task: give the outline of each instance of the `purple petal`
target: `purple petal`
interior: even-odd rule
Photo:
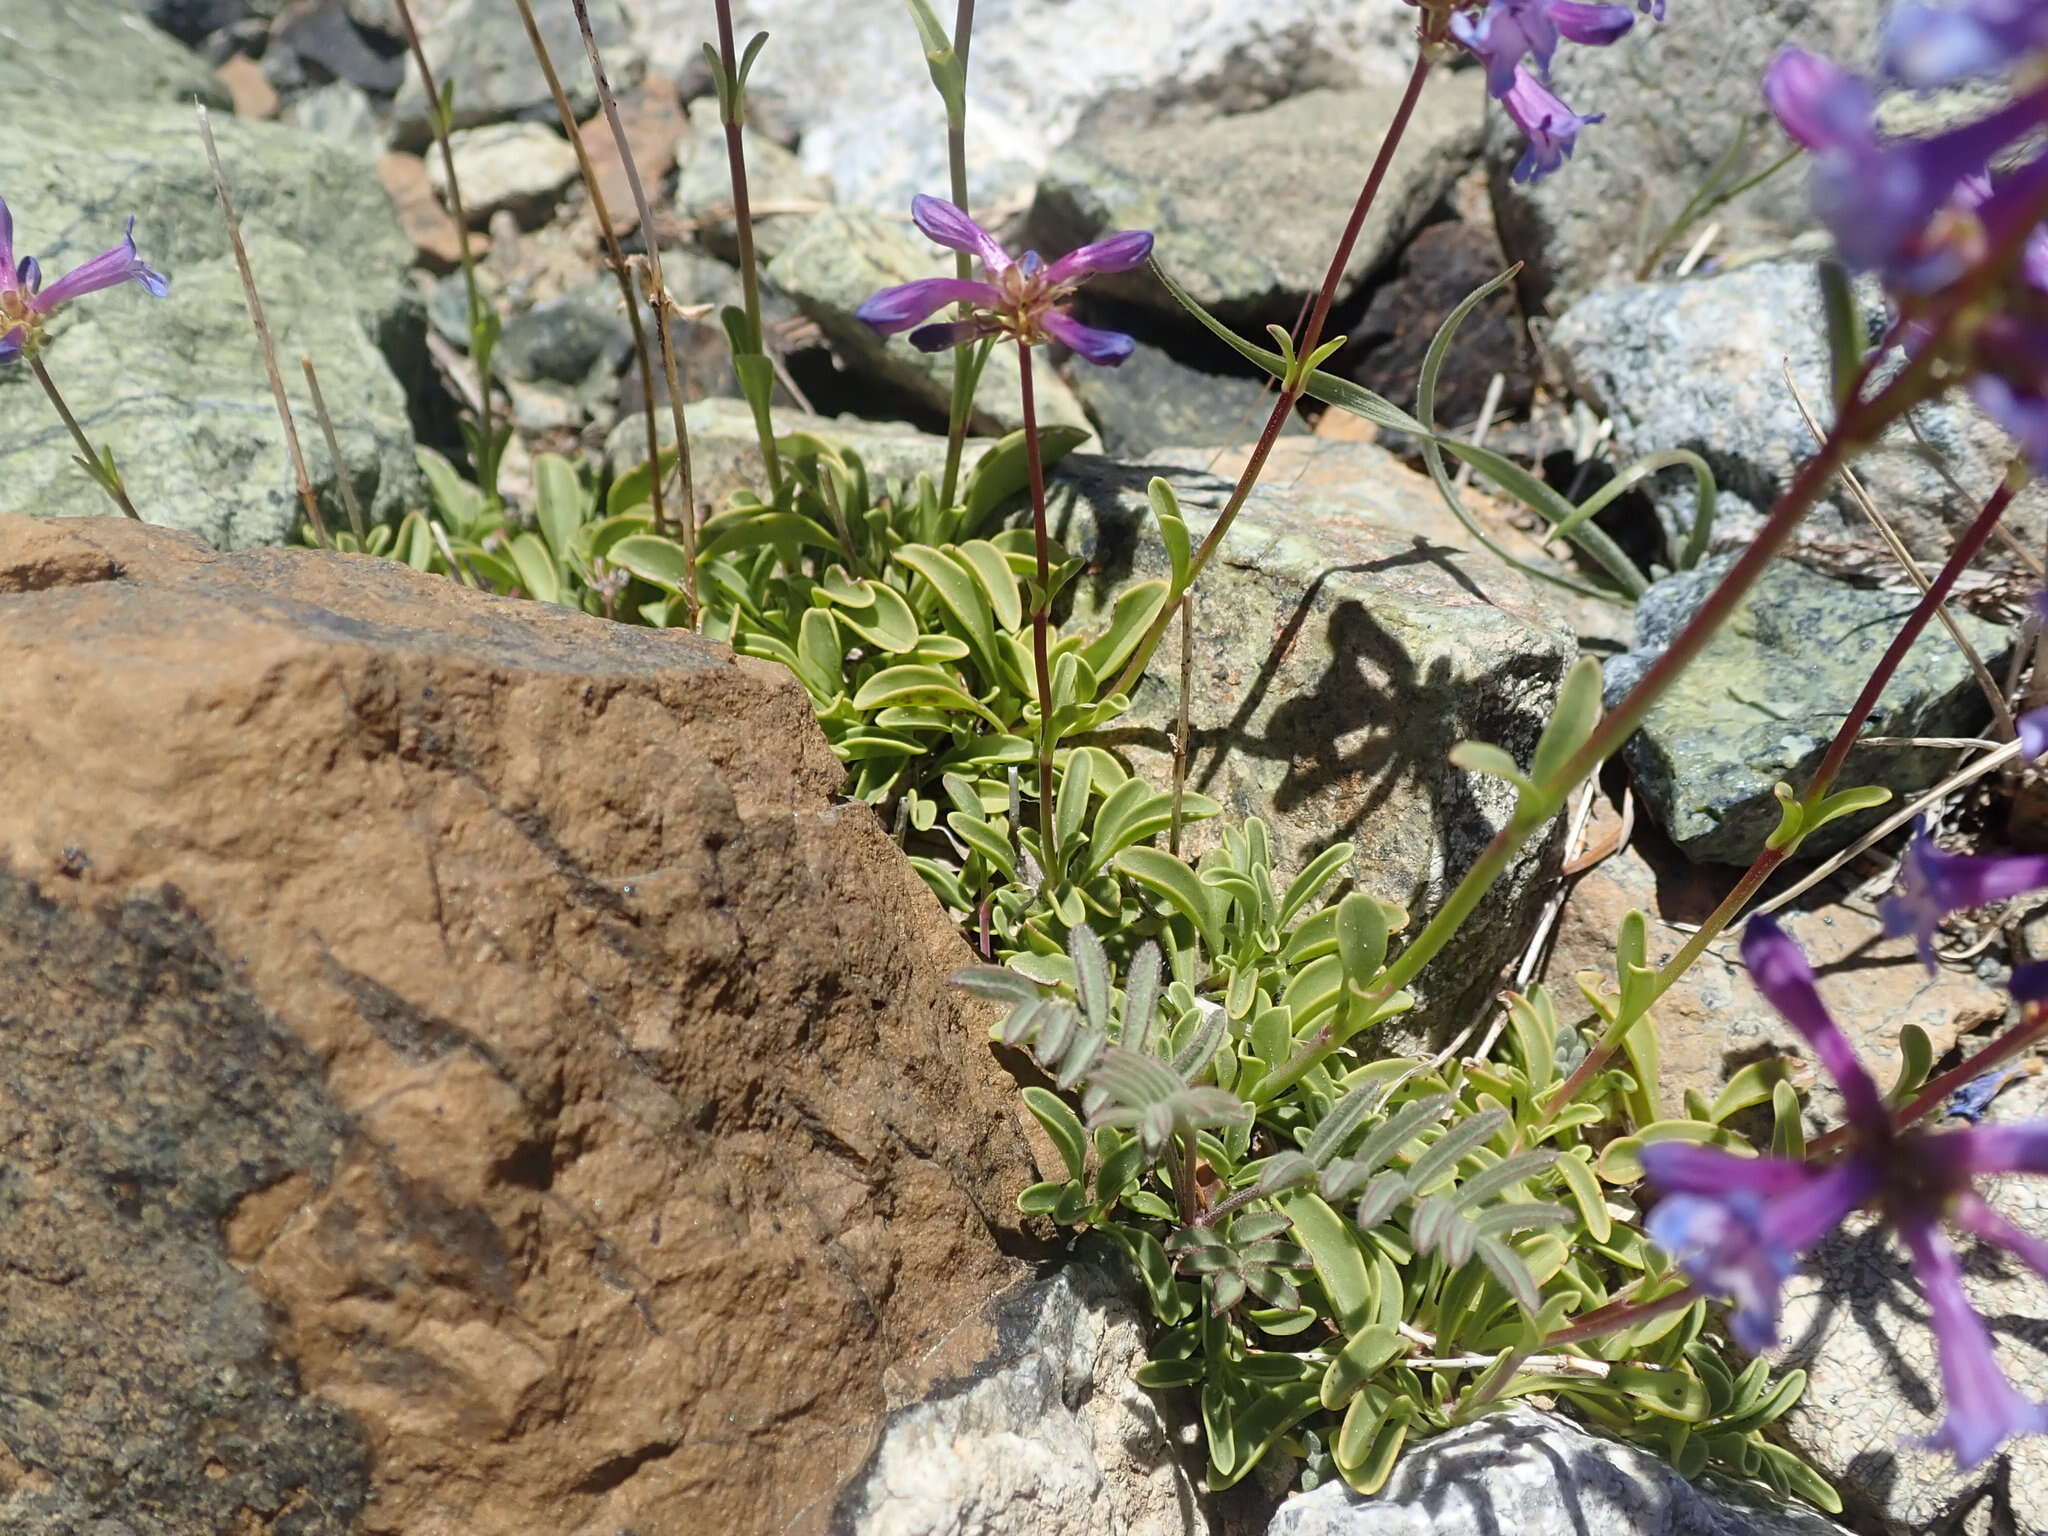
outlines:
[[[1961,1269],[1948,1242],[1922,1212],[1902,1211],[1896,1223],[1912,1257],[1916,1279],[1929,1308],[1948,1411],[1939,1430],[1926,1441],[1930,1448],[1949,1450],[1965,1470],[1983,1463],[2012,1435],[2048,1432],[2048,1407],[2028,1400],[2012,1386],[1997,1364],[1990,1334],[1963,1292]]]
[[[2016,723],[2024,757],[2029,761],[2037,760],[2048,754],[2048,707],[2021,714]]]
[[[969,320],[939,323],[920,327],[911,332],[908,339],[917,350],[933,353],[947,350],[973,341],[985,333],[980,321]]]
[[[134,220],[131,216],[122,242],[52,283],[30,300],[30,308],[38,314],[47,315],[64,303],[89,293],[108,289],[129,281],[136,281],[154,297],[163,298],[168,294],[168,280],[148,266],[138,254],[133,239]]]
[[[1980,1122],[2001,1089],[2018,1070],[2017,1065],[2009,1064],[1978,1076],[1950,1094],[1943,1107],[1947,1116],[1963,1120],[1974,1126]]]
[[[1713,1147],[1678,1141],[1663,1141],[1646,1144],[1638,1155],[1645,1174],[1659,1190],[1666,1193],[1718,1194],[1740,1189],[1764,1198],[1785,1194],[1804,1185],[1813,1175],[1805,1164],[1778,1157],[1745,1156]]]
[[[1665,19],[1666,11],[1666,0],[1638,0],[1638,8],[1645,14],[1653,15],[1655,19],[1661,22]]]
[[[1528,139],[1527,147],[1510,178],[1517,183],[1532,183],[1559,168],[1574,151],[1578,133],[1586,126],[1603,120],[1601,115],[1579,116],[1519,64],[1514,70],[1512,87],[1501,97],[1503,107]]]
[[[1794,1271],[1798,1255],[1840,1224],[1841,1220],[1877,1190],[1879,1171],[1863,1158],[1850,1158],[1821,1171],[1771,1159],[1756,1159],[1794,1170],[1796,1177],[1770,1196],[1742,1187],[1725,1188],[1717,1194],[1678,1193],[1659,1202],[1645,1225],[1650,1238],[1680,1263],[1703,1290],[1731,1301],[1730,1331],[1739,1344],[1756,1353],[1777,1343],[1781,1282]],[[1678,1163],[1665,1151],[1676,1144],[1662,1143],[1643,1148],[1645,1171],[1656,1179],[1653,1163],[1671,1172]]]
[[[1885,931],[1892,938],[1911,933],[1930,973],[1935,967],[1933,936],[1947,915],[2048,887],[2048,855],[1952,855],[1935,846],[1921,822],[1902,862],[1900,890],[1880,904]]]
[[[1809,150],[1818,153],[1834,150],[1875,150],[1875,97],[1866,81],[1839,68],[1829,60],[1793,46],[1780,50],[1766,71],[1762,87],[1766,102],[1788,135]]]
[[[1151,232],[1132,230],[1119,232],[1079,248],[1056,260],[1044,273],[1044,282],[1050,286],[1065,286],[1096,274],[1131,270],[1143,264],[1152,252],[1154,237]]]
[[[25,328],[17,326],[0,335],[0,365],[12,364],[19,361],[25,349],[26,335]]]
[[[2048,13],[2034,0],[1967,0],[1963,5],[1942,7],[1921,3],[1902,4],[1892,13],[1884,29],[1883,56],[1885,69],[1901,83],[1920,89],[2007,70],[2027,52],[2048,45]]]
[[[8,291],[15,282],[16,263],[13,251],[13,225],[11,211],[3,198],[0,198],[0,291]]]
[[[1624,5],[1587,3],[1582,0],[1551,0],[1547,12],[1565,39],[1581,45],[1598,47],[1610,45],[1632,30],[1635,15]]]
[[[1525,56],[1532,57],[1543,74],[1547,75],[1558,42],[1558,30],[1542,0],[1492,0],[1483,14],[1461,13],[1452,16],[1449,29],[1454,39],[1485,64],[1488,92],[1504,102],[1515,87],[1520,62]]]
[[[1984,1126],[1927,1136],[1916,1145],[1945,1180],[1962,1182],[1979,1175],[2006,1173],[2048,1173],[2048,1123],[2034,1122],[2025,1124]]]
[[[1756,916],[1747,923],[1741,945],[1743,959],[1759,992],[1802,1036],[1841,1088],[1849,1121],[1867,1133],[1889,1136],[1890,1120],[1875,1084],[1860,1064],[1851,1045],[1829,1015],[1819,995],[1810,966],[1794,941],[1768,916]]]
[[[1086,360],[1099,365],[1116,366],[1130,356],[1135,349],[1133,337],[1123,333],[1089,327],[1062,310],[1053,310],[1044,314],[1041,321],[1044,330]]]
[[[2008,985],[2010,994],[2025,1007],[2039,1005],[2048,1001],[2048,961],[2037,961],[2019,965],[2013,969]]]
[[[22,258],[16,268],[15,277],[20,290],[30,295],[38,293],[43,285],[43,274],[39,261],[33,256]]]
[[[856,316],[880,334],[889,335],[909,329],[950,303],[961,302],[992,307],[1000,303],[1000,294],[989,284],[944,277],[933,277],[883,289],[868,298],[856,311]]]
[[[2031,390],[2022,390],[1996,374],[1981,373],[1969,381],[1969,392],[1980,408],[2012,438],[2016,447],[2039,474],[2048,474],[2048,398]],[[2019,720],[2023,749],[2031,760],[2048,748],[2048,736],[2041,719],[2048,711],[2034,711]],[[2029,745],[2028,721],[2034,721],[2034,741]]]
[[[913,198],[912,217],[918,228],[936,244],[977,257],[990,274],[999,273],[1011,264],[1007,254],[991,234],[950,201],[921,194]]]

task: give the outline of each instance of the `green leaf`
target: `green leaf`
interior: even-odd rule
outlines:
[[[1350,1336],[1371,1321],[1375,1298],[1375,1286],[1357,1230],[1316,1194],[1298,1190],[1277,1198],[1280,1209],[1289,1217],[1297,1242],[1306,1250],[1339,1326]]]
[[[1925,1029],[1916,1023],[1909,1022],[1901,1026],[1898,1041],[1901,1060],[1899,1072],[1888,1094],[1889,1102],[1900,1105],[1917,1092],[1925,1082],[1934,1063],[1933,1042]]]
[[[977,715],[999,729],[1001,722],[965,692],[954,677],[934,666],[919,664],[902,664],[883,669],[864,682],[852,701],[856,709],[869,710],[892,704],[921,704]]]
[[[994,676],[998,668],[991,609],[971,568],[942,550],[912,543],[898,549],[893,558],[925,582],[966,639],[987,676]]]
[[[611,563],[639,578],[670,591],[684,591],[687,577],[687,561],[681,545],[664,536],[643,533],[626,535],[612,545],[607,558]]]
[[[588,501],[575,464],[560,455],[544,453],[534,456],[533,465],[536,493],[536,514],[540,530],[555,561],[559,564],[566,563],[575,547],[576,537],[588,512]]]
[[[728,555],[767,546],[813,547],[837,553],[837,537],[821,524],[798,513],[744,509],[720,514],[703,525],[698,550],[699,563],[708,563]]]
[[[1596,1170],[1607,1183],[1622,1185],[1637,1182],[1643,1176],[1638,1154],[1643,1146],[1657,1142],[1674,1141],[1716,1146],[1739,1153],[1749,1151],[1740,1139],[1724,1128],[1692,1120],[1665,1120],[1646,1125],[1634,1135],[1618,1138],[1604,1147],[1596,1162]]]
[[[1815,264],[1824,315],[1833,398],[1838,411],[1847,406],[1871,346],[1849,270],[1840,260],[1826,257]]]
[[[1012,848],[1008,840],[992,825],[981,817],[961,812],[948,813],[946,821],[950,830],[1011,882],[1017,881],[1019,877]]]
[[[1133,846],[1115,857],[1114,865],[1146,889],[1163,898],[1191,921],[1212,959],[1223,954],[1226,948],[1221,930],[1222,914],[1219,901],[1201,882],[1192,869],[1178,857],[1162,850]]]
[[[1103,799],[1088,834],[1087,856],[1082,872],[1084,878],[1091,876],[1120,852],[1171,825],[1171,796],[1154,790],[1142,780],[1133,777],[1122,782]]]
[[[1518,791],[1518,805],[1534,804],[1536,787],[1508,752],[1496,746],[1475,741],[1464,741],[1453,746],[1447,757],[1453,766],[1501,779],[1513,785]]]
[[[1394,1468],[1416,1409],[1411,1399],[1392,1398],[1361,1413],[1361,1405],[1368,1403],[1368,1395],[1362,1394],[1352,1400],[1333,1449],[1338,1470],[1354,1493],[1368,1497],[1379,1492]],[[1359,1428],[1354,1430],[1354,1415],[1358,1415]]]
[[[955,547],[952,553],[970,569],[979,583],[996,622],[1006,629],[1017,630],[1026,620],[1016,577],[1003,553],[987,540],[971,540]]]
[[[1556,784],[1551,781],[1592,735],[1601,719],[1602,671],[1598,659],[1588,656],[1582,657],[1570,668],[1559,690],[1557,705],[1539,740],[1529,776],[1552,797],[1568,792],[1571,786]]]
[[[1333,1411],[1344,1406],[1380,1369],[1402,1351],[1403,1339],[1396,1325],[1371,1322],[1354,1332],[1326,1369],[1318,1391],[1322,1407]]]
[[[903,596],[883,581],[865,580],[860,584],[867,589],[870,600],[866,607],[840,610],[839,621],[868,643],[887,653],[905,655],[915,650],[930,650],[925,642],[942,638],[921,634],[915,615]]]
[[[1047,1132],[1062,1156],[1070,1179],[1078,1181],[1084,1178],[1087,1137],[1079,1118],[1060,1096],[1034,1085],[1021,1088],[1020,1094],[1026,1106]]]
[[[1708,1394],[1703,1384],[1690,1374],[1633,1362],[1617,1362],[1610,1365],[1606,1384],[1660,1415],[1694,1424],[1706,1419],[1709,1409]]]
[[[1081,655],[1098,678],[1107,677],[1124,663],[1168,600],[1167,582],[1153,579],[1128,586],[1117,598],[1108,624],[1082,647]]]
[[[1806,1141],[1799,1096],[1789,1082],[1781,1080],[1772,1088],[1773,1126],[1771,1148],[1772,1155],[1797,1160],[1804,1160]]]
[[[962,528],[969,533],[978,532],[992,512],[1028,486],[1029,474],[1025,438],[1021,429],[1001,438],[983,453],[967,476],[961,497],[967,514]],[[1042,467],[1048,469],[1087,440],[1091,435],[1086,429],[1061,425],[1040,427],[1039,448]]]
[[[560,572],[545,542],[533,532],[521,532],[513,537],[505,548],[518,571],[521,583],[531,597],[543,602],[558,603],[563,602],[564,594]]]
[[[1291,925],[1294,919],[1316,896],[1323,886],[1349,863],[1354,851],[1354,845],[1347,842],[1333,845],[1312,859],[1289,884],[1280,901],[1278,923],[1283,929]]]
[[[1710,1106],[1704,1118],[1718,1125],[1740,1111],[1771,1098],[1776,1084],[1786,1078],[1787,1068],[1783,1059],[1769,1058],[1748,1064],[1737,1071],[1723,1087]]]
[[[1173,485],[1163,477],[1155,477],[1148,483],[1147,494],[1149,504],[1160,526],[1162,541],[1168,553],[1171,573],[1171,593],[1178,594],[1187,591],[1192,555],[1192,543]]]
[[[1560,1157],[1554,1166],[1564,1182],[1589,1236],[1597,1243],[1607,1243],[1612,1233],[1612,1219],[1607,1209],[1604,1196],[1588,1162],[1576,1155],[1567,1154]]]

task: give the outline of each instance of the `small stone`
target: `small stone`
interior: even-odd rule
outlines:
[[[673,148],[680,171],[674,199],[677,212],[694,227],[700,244],[727,261],[738,262],[739,255],[726,136],[715,98],[703,98],[689,105],[688,131]],[[745,139],[750,211],[757,260],[771,261],[803,226],[803,216],[832,202],[829,184],[805,171],[795,154],[751,130]]]
[[[665,76],[649,73],[639,86],[616,101],[621,121],[642,188],[651,203],[660,203],[662,187],[675,167],[676,139],[687,124],[676,85]],[[622,236],[639,227],[639,215],[625,163],[606,116],[600,112],[581,125],[581,134],[614,234]]]
[[[561,135],[543,124],[516,122],[455,131],[450,138],[450,147],[465,213],[472,227],[487,225],[493,213],[504,209],[529,228],[544,223],[555,207],[562,189],[579,173],[575,150]],[[445,163],[437,152],[426,161],[429,184],[445,204],[449,201]]]
[[[332,78],[345,81],[386,98],[398,89],[405,75],[406,57],[402,50],[373,48],[346,10],[343,0],[292,0],[272,23],[270,35],[272,51],[285,50],[302,62],[316,67],[315,78]]]
[[[1316,91],[1262,110],[1194,126],[1168,125],[1137,133],[1085,134],[1056,156],[1040,182],[1030,222],[1037,243],[1049,252],[1067,250],[1121,229],[1149,229],[1157,233],[1156,260],[1198,303],[1229,322],[1295,322],[1303,301],[1320,287],[1331,258],[1332,221],[1356,198],[1365,152],[1389,126],[1396,102],[1387,93]],[[1480,152],[1482,86],[1476,74],[1445,76],[1423,97],[1340,282],[1335,302],[1344,305],[1461,177]],[[1184,319],[1178,305],[1148,269],[1094,279],[1093,287]],[[1258,236],[1247,240],[1246,209],[1260,209]]]
[[[516,120],[557,121],[554,100],[515,6],[504,0],[450,0],[436,21],[420,21],[423,47],[438,86],[455,85],[454,125],[459,128]],[[577,120],[589,118],[599,106],[572,0],[531,0],[536,23]],[[625,92],[637,85],[645,60],[617,0],[588,0],[592,28],[613,91]],[[392,131],[399,146],[419,150],[431,140],[427,100],[415,62],[406,58],[404,82],[393,104]]]
[[[1694,860],[1747,865],[1779,822],[1776,782],[1803,787],[1868,678],[1869,668],[1917,604],[1918,594],[1859,588],[1782,559],[1770,565],[1695,660],[1655,704],[1623,752],[1637,790],[1676,845]],[[1970,735],[1988,716],[1988,706],[1955,642],[1938,626],[1928,627],[1881,696],[1863,734],[1897,738]],[[1604,692],[1612,708],[1660,656],[1737,558],[1729,554],[1653,584],[1638,602],[1634,649],[1607,662]],[[1949,770],[1945,754],[1916,747],[1864,748],[1852,751],[1836,787],[1882,785],[1900,802],[1927,790]],[[1882,808],[1828,823],[1801,843],[1802,856],[1817,857],[1844,846],[1885,812]],[[1960,612],[1955,623],[1995,670],[2011,643],[2006,631]]]
[[[280,101],[259,63],[245,55],[235,53],[214,70],[214,75],[229,92],[236,117],[264,120],[278,116]]]
[[[596,369],[615,374],[624,364],[632,346],[631,331],[616,285],[610,279],[598,279],[551,300],[544,301],[505,323],[496,356],[508,376],[531,382],[578,385]]]
[[[1503,1533],[1524,1536],[1847,1536],[1840,1527],[1807,1507],[1769,1500],[1756,1488],[1690,1484],[1650,1451],[1596,1435],[1559,1416],[1516,1404],[1409,1447],[1380,1493],[1365,1499],[1335,1480],[1285,1502],[1266,1529],[1265,1536],[1454,1536]]]
[[[460,265],[463,233],[435,195],[425,162],[415,155],[394,151],[379,156],[374,168],[389,197],[407,237],[424,263],[436,271],[447,271]],[[481,258],[489,249],[488,236],[473,232],[467,235],[471,256]]]
[[[283,110],[284,121],[372,160],[383,152],[384,131],[370,97],[358,87],[338,79],[300,94]]]

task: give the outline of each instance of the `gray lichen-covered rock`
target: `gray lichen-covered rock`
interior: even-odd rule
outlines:
[[[1743,541],[1817,446],[1784,375],[1788,363],[1800,399],[1824,421],[1830,392],[1824,321],[1812,267],[1805,262],[1766,262],[1703,278],[1622,286],[1593,293],[1566,312],[1551,331],[1551,345],[1575,390],[1614,420],[1617,446],[1631,457],[1684,447],[1704,456],[1723,492],[1716,525],[1717,540]],[[1978,504],[1999,482],[2012,451],[2007,438],[1958,395],[1914,413],[1919,436],[1901,424],[1855,463],[1857,475],[1915,556],[1940,560]],[[1848,544],[1890,559],[1846,488],[1837,480],[1800,535],[1818,547]],[[1693,514],[1692,477],[1678,470],[1659,480],[1659,514],[1670,528],[1688,528]],[[2048,493],[2026,492],[2007,515],[2007,526],[2034,545],[2048,526]],[[1874,339],[1884,322],[1881,303],[1871,294],[1866,315]]]
[[[1562,46],[1553,62],[1552,86],[1577,111],[1605,113],[1605,120],[1586,129],[1567,168],[1531,186],[1511,185],[1507,176],[1522,153],[1523,137],[1503,113],[1495,113],[1488,137],[1495,207],[1508,253],[1530,264],[1524,287],[1557,310],[1597,287],[1632,276],[1725,157],[1737,151],[1726,186],[1765,168],[1789,146],[1765,108],[1758,81],[1780,48],[1791,42],[1857,67],[1869,62],[1885,0],[1745,0],[1714,9],[1707,20],[1675,10],[1665,25],[1641,17],[1630,36],[1607,48]],[[1777,245],[1812,225],[1804,174],[1795,163],[1712,213],[1723,229],[1715,251],[1739,253]],[[1699,230],[1695,226],[1664,258],[1675,262]]]
[[[92,440],[110,447],[144,519],[195,532],[222,547],[282,542],[302,515],[256,338],[247,316],[202,148],[189,109],[105,104],[80,114],[56,98],[14,99],[0,125],[0,181],[14,213],[17,253],[37,253],[52,276],[112,244],[133,213],[140,250],[171,279],[170,298],[157,302],[132,285],[88,297],[59,313],[45,354],[51,372]],[[402,281],[409,251],[375,175],[364,161],[295,130],[222,118],[214,124],[315,486],[335,527],[344,515],[297,360],[313,356],[356,491],[375,516],[393,513],[414,497],[419,483],[405,393],[393,369],[417,367],[422,323]],[[100,490],[71,462],[75,447],[31,375],[18,368],[0,374],[0,511],[66,515],[106,512]],[[41,124],[49,114],[66,114],[67,130],[55,141]]]
[[[2016,1437],[1993,1460],[1967,1473],[1951,1457],[1918,1444],[1937,1428],[1944,1396],[1925,1307],[1902,1249],[1883,1227],[1859,1216],[1807,1258],[1804,1271],[1787,1281],[1782,1331],[1786,1362],[1809,1374],[1803,1398],[1782,1421],[1790,1439],[1838,1487],[1860,1528],[1911,1536],[1932,1532],[2037,1536],[2048,1529],[2048,1438]],[[2048,1399],[2048,1285],[2019,1261],[1981,1249],[1964,1254],[1965,1291],[1991,1329],[2000,1366],[2017,1389],[2032,1402]],[[2038,1178],[2010,1177],[1990,1182],[1984,1191],[2005,1218],[2040,1239],[2048,1239],[2048,1190]],[[2010,1123],[2048,1118],[2048,1077],[2022,1078],[1994,1103],[1989,1120]]]
[[[696,227],[699,242],[726,260],[737,263],[739,253],[733,206],[729,151],[715,96],[706,96],[689,105],[689,130],[676,145],[678,177],[673,197],[675,212]],[[809,172],[792,152],[758,133],[746,139],[747,175],[755,250],[759,261],[772,260],[803,225],[801,214],[831,200],[830,182]]]
[[[1045,1536],[1054,1532],[1114,1536],[1206,1536],[1212,1527],[1161,1406],[1173,1395],[1154,1396],[1135,1384],[1132,1373],[1145,1362],[1149,1319],[1136,1304],[1136,1275],[1098,1254],[1082,1258],[1007,1300],[996,1320],[996,1348],[941,1391],[893,1413],[864,1472],[849,1483],[839,1502],[838,1527],[851,1536]]]
[[[1852,587],[1792,562],[1779,560],[1765,572],[1692,665],[1653,708],[1623,751],[1637,788],[1675,843],[1696,861],[1747,863],[1779,821],[1773,785],[1783,779],[1798,788],[1817,765],[1878,655],[1914,607],[1918,595]],[[1933,625],[1904,659],[1863,733],[1895,738],[1967,735],[1989,710],[1963,657],[1948,634]],[[1635,647],[1607,664],[1605,690],[1610,707],[1637,681],[1692,615],[1735,559],[1724,555],[1652,586],[1638,605]],[[1860,747],[1849,756],[1838,786],[1883,785],[1902,800],[1928,788],[1947,771],[1945,755],[1924,749]],[[1802,854],[1815,855],[1843,846],[1869,824],[1869,813],[1832,822],[1802,843]],[[2009,640],[1998,627],[1959,613],[1957,624],[1987,660],[1995,662]]]
[[[1663,1461],[1645,1450],[1599,1437],[1555,1415],[1517,1404],[1409,1449],[1378,1496],[1363,1500],[1336,1482],[1286,1501],[1267,1529],[1266,1536],[1594,1536],[1842,1536],[1841,1528],[1808,1508],[1771,1503],[1748,1490],[1691,1486]]]
[[[1289,474],[1255,490],[1198,588],[1195,606],[1190,786],[1223,802],[1229,819],[1266,818],[1278,864],[1287,874],[1338,840],[1356,844],[1349,872],[1358,885],[1427,918],[1512,812],[1509,786],[1453,767],[1446,754],[1465,738],[1494,743],[1527,760],[1576,645],[1524,579],[1488,556],[1469,553],[1427,482],[1373,444],[1316,443]],[[1130,582],[1167,575],[1167,562],[1145,495],[1149,479],[1161,474],[1174,486],[1195,540],[1207,534],[1232,482],[1203,470],[1211,455],[1183,450],[1129,462],[1076,455],[1062,464],[1049,486],[1053,535],[1085,562],[1068,623],[1097,624]],[[1419,1010],[1384,1038],[1388,1046],[1459,1026],[1521,942],[1556,840],[1542,837],[1527,848],[1471,922],[1418,981]],[[1167,782],[1178,697],[1178,641],[1162,643],[1110,745],[1148,776]],[[1214,827],[1197,823],[1184,846],[1198,853],[1214,838]]]
[[[1157,231],[1156,258],[1197,301],[1229,321],[1291,320],[1325,277],[1335,233],[1355,197],[1371,153],[1392,120],[1397,98],[1385,91],[1316,91],[1258,111],[1191,126],[1170,123],[1138,134],[1118,129],[1083,136],[1057,155],[1041,180],[1030,223],[1049,249],[1069,249],[1112,231],[1137,228]],[[1423,97],[1386,180],[1372,206],[1336,297],[1339,305],[1393,252],[1478,155],[1483,133],[1481,81],[1470,72],[1441,77]],[[1096,278],[1092,286],[1180,315],[1179,307],[1149,271]],[[1257,209],[1255,232],[1246,220]]]
[[[811,216],[769,268],[769,278],[823,330],[846,365],[898,385],[943,412],[951,399],[954,353],[921,353],[902,335],[883,338],[856,317],[857,307],[880,288],[954,272],[952,254],[932,245],[903,219],[847,208],[833,208]],[[972,425],[976,431],[1010,431],[1022,425],[1016,348],[999,344],[991,353],[978,388]],[[1033,356],[1037,415],[1040,425],[1061,424],[1089,427],[1086,413],[1040,351]]]
[[[7,6],[0,18],[0,98],[9,104],[0,134],[40,132],[49,143],[70,142],[82,107],[96,113],[108,101],[110,84],[117,83],[120,101],[187,103],[197,99],[220,109],[229,106],[225,90],[192,52],[121,0],[27,0]]]
[[[553,98],[515,6],[498,0],[453,0],[430,18],[418,17],[426,57],[439,87],[454,86],[454,123],[460,128],[521,118],[555,121]],[[578,120],[590,117],[599,107],[572,0],[532,0],[535,19]],[[618,0],[589,0],[592,27],[612,88],[623,92],[638,81],[646,61]],[[393,104],[393,135],[405,147],[420,148],[430,141],[426,94],[415,63],[408,59],[404,81]],[[703,18],[692,17],[691,50],[702,44]]]
[[[977,210],[1022,202],[1052,153],[1092,115],[1110,114],[1132,128],[1248,111],[1316,87],[1399,86],[1413,58],[1414,9],[1398,0],[1364,0],[1334,7],[1320,0],[1120,0],[1114,4],[1076,4],[1069,0],[1010,0],[980,6],[972,38],[971,123],[967,143],[971,195]],[[733,8],[737,36],[770,33],[749,84],[775,100],[801,136],[800,152],[807,170],[830,178],[841,201],[901,215],[915,192],[942,193],[948,184],[944,121],[909,16],[899,0],[740,0]],[[653,66],[676,79],[703,67],[699,52],[708,25],[702,0],[622,0]],[[940,5],[948,26],[954,9]]]

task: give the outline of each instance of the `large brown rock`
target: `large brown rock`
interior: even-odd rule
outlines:
[[[0,520],[0,767],[11,790],[0,810],[0,1359],[0,1529],[49,1533],[390,1532],[410,1536],[819,1530],[887,1410],[911,1397],[1018,1267],[1002,1250],[1028,1162],[1007,1093],[941,976],[957,940],[865,807],[833,804],[840,772],[788,677],[708,643],[481,595],[380,562],[300,552],[210,553],[192,538],[119,522]]]

